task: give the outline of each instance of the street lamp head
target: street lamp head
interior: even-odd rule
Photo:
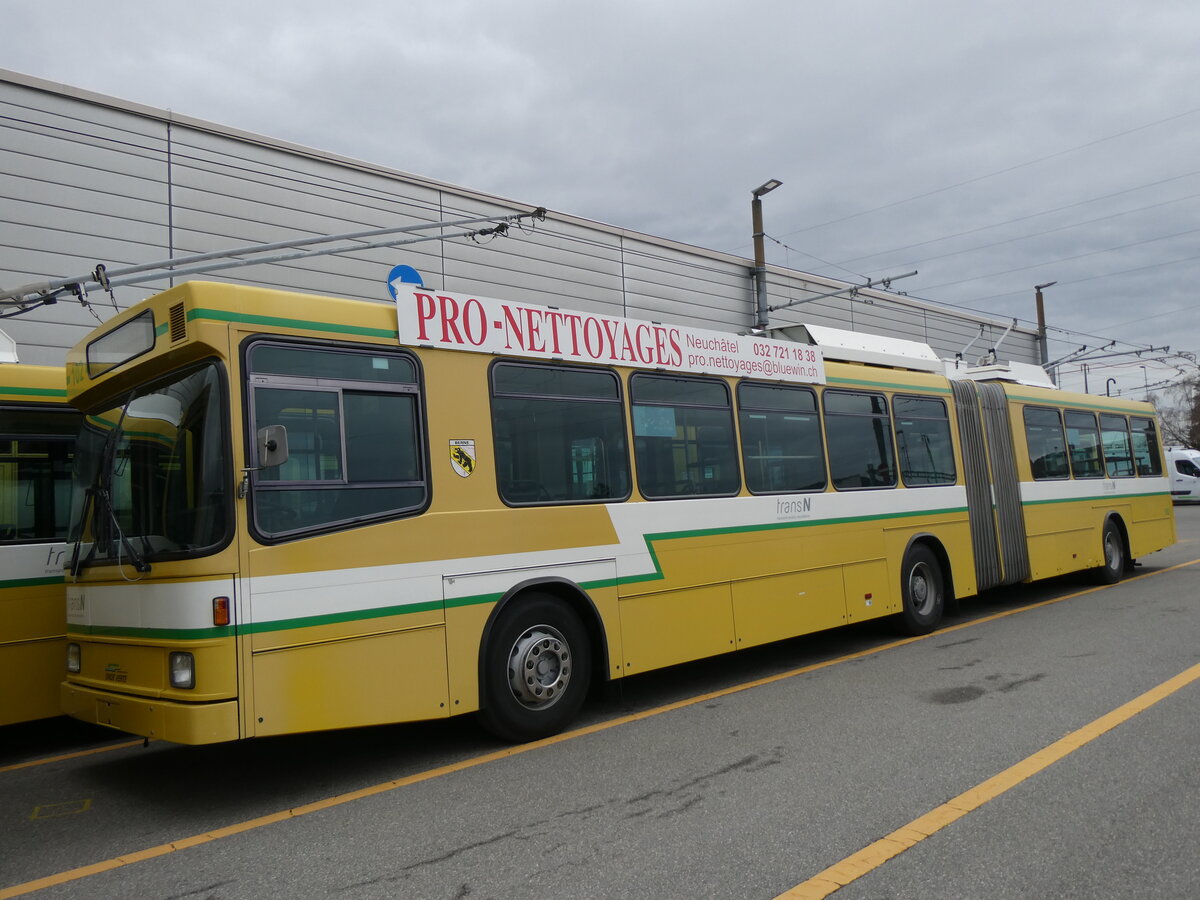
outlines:
[[[1050,286],[1057,284],[1057,280],[1043,284],[1035,285],[1035,290],[1040,291]]]
[[[752,196],[757,198],[777,188],[783,184],[780,180],[772,179],[752,191]]]

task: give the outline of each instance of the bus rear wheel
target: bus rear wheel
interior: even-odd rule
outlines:
[[[911,635],[921,635],[931,633],[941,621],[945,608],[946,598],[941,567],[934,553],[925,544],[917,544],[910,548],[905,555],[901,572],[901,589],[903,608],[895,620],[900,632]]]
[[[591,648],[586,629],[575,612],[564,603],[544,594],[531,594],[514,600],[503,610],[494,624],[483,660],[482,706],[478,717],[485,728],[501,739],[517,742],[534,740],[558,733],[575,717],[586,696],[591,676]]]
[[[1120,530],[1114,521],[1110,519],[1106,522],[1103,530],[1102,543],[1103,562],[1094,571],[1096,579],[1100,584],[1114,584],[1121,580],[1125,573],[1126,553],[1125,544]]]

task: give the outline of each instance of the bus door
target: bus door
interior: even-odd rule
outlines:
[[[253,712],[249,724],[258,735],[347,727],[444,716],[448,714],[445,618],[440,571],[421,562],[431,555],[414,519],[428,504],[416,364],[410,354],[382,348],[335,348],[262,338],[248,347],[248,426],[253,459],[245,481],[246,513],[251,537],[245,553],[244,595],[249,611],[249,653],[242,656],[250,675]]]

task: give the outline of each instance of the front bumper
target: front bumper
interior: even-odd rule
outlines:
[[[153,739],[185,744],[204,744],[236,740],[240,737],[237,700],[198,704],[182,703],[125,695],[82,687],[66,682],[61,684],[60,695],[63,712],[73,718]]]

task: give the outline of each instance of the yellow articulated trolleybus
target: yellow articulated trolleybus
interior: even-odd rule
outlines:
[[[20,364],[0,346],[0,364],[0,726],[60,715],[60,689],[65,631],[63,560],[70,507],[72,454],[80,417],[67,405],[64,368]],[[7,341],[0,331],[0,343]]]
[[[525,740],[557,732],[575,716],[590,684],[876,617],[891,617],[910,634],[934,630],[948,601],[989,587],[1089,569],[1115,582],[1135,558],[1172,544],[1175,524],[1152,407],[1013,382],[951,378],[926,346],[809,329],[816,343],[743,336],[413,288],[388,305],[192,281],[129,308],[78,345],[68,358],[69,397],[87,417],[79,444],[68,580],[68,641],[63,708],[74,717],[154,738],[195,743],[477,713],[504,739]]]

